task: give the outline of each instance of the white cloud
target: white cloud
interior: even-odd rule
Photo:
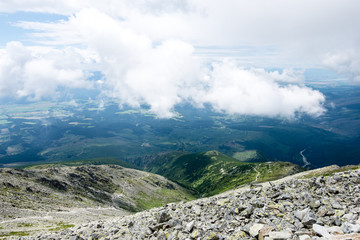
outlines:
[[[360,49],[359,51],[347,50],[349,51],[343,50],[345,51],[334,53],[329,53],[325,55],[323,62],[324,65],[332,69],[341,74],[345,74],[346,75],[355,83],[360,84]]]
[[[0,97],[13,97],[20,98],[24,97],[30,100],[39,100],[45,97],[56,98],[58,87],[79,88],[89,88],[92,84],[86,81],[84,71],[75,67],[79,64],[73,65],[73,62],[63,63],[66,58],[65,50],[61,51],[53,49],[50,51],[46,49],[46,54],[41,54],[44,49],[38,48],[31,48],[23,46],[20,42],[9,42],[5,49],[0,49]]]
[[[238,67],[231,63],[226,62],[214,64],[212,69],[209,73],[207,80],[207,88],[202,91],[195,97],[195,101],[202,104],[209,103],[213,106],[215,110],[231,114],[259,115],[263,116],[292,118],[299,114],[306,113],[315,116],[321,115],[324,111],[322,105],[325,100],[323,94],[307,87],[296,84],[279,84],[278,78],[273,77],[280,74],[276,72],[266,72],[262,69],[256,69],[246,70]],[[288,78],[285,71],[280,78]]]
[[[250,49],[276,49],[263,58],[252,58],[254,66],[301,66],[305,65],[309,66],[322,64],[357,79],[359,75],[358,44],[360,33],[355,27],[360,18],[357,10],[360,6],[360,2],[353,0],[342,1],[330,0],[311,1],[307,0],[298,1],[276,0],[270,2],[261,0],[247,1],[230,0],[220,1],[211,0],[175,1],[155,0],[117,1],[113,0],[101,1],[90,0],[82,1],[46,1],[42,0],[22,1],[16,0],[0,3],[0,9],[8,11],[23,10],[66,14],[70,18],[57,22],[20,22],[16,25],[32,31],[33,42],[49,47],[33,48],[21,46],[22,50],[12,51],[9,45],[0,57],[0,79],[3,83],[0,90],[0,95],[13,94],[37,99],[55,94],[59,87],[85,87],[89,82],[85,80],[87,71],[101,71],[105,76],[94,86],[101,88],[106,95],[120,99],[122,103],[137,106],[147,103],[159,117],[171,117],[171,110],[176,104],[187,101],[197,105],[209,103],[217,110],[233,114],[246,114],[289,117],[304,113],[316,116],[324,111],[322,105],[325,100],[321,93],[305,86],[305,80],[301,74],[289,68],[282,71],[267,71],[262,68],[244,68],[232,61],[220,61],[216,63],[210,55],[198,59],[194,53],[195,46],[205,47],[218,46],[229,48],[239,46],[246,46]],[[259,59],[266,59],[266,63],[256,61]],[[5,79],[16,79],[10,83]]]

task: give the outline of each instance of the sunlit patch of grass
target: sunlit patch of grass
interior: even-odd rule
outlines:
[[[74,227],[76,225],[72,224],[68,224],[61,221],[55,224],[57,224],[57,227],[48,229],[50,231],[58,231]]]
[[[17,236],[28,236],[29,234],[28,232],[20,231],[12,231],[12,232],[0,234],[0,237],[4,237]]]

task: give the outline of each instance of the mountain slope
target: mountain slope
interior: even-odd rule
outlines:
[[[191,154],[171,153],[155,159],[146,166],[145,170],[159,174],[180,184],[188,188],[193,189],[200,195],[211,195],[222,192],[240,185],[256,181],[266,181],[275,179],[298,172],[303,169],[298,166],[290,163],[282,162],[273,162],[253,163],[243,162],[225,155],[217,151],[209,151],[207,152]]]
[[[24,170],[0,168],[0,233],[2,228],[11,229],[17,226],[17,220],[22,221],[23,218],[39,218],[39,226],[55,229],[73,224],[73,218],[59,217],[58,215],[64,216],[76,210],[73,215],[77,215],[76,211],[86,212],[96,219],[113,215],[122,215],[158,206],[171,202],[194,199],[189,191],[159,175],[113,165],[86,165],[77,167],[43,167],[36,169],[28,169]],[[88,221],[87,217],[83,217],[80,221]],[[47,220],[51,215],[51,222]]]
[[[175,201],[186,200],[192,197],[188,191],[174,183],[161,176],[132,169],[125,168],[114,165],[102,165],[98,166],[86,165],[87,166],[71,167],[43,168],[26,170],[8,169],[0,169],[1,180],[0,185],[2,198],[6,197],[10,194],[14,194],[18,199],[18,204],[23,207],[33,208],[35,209],[39,207],[36,202],[25,198],[33,195],[42,197],[42,201],[48,200],[47,206],[50,210],[53,206],[71,207],[76,206],[80,207],[85,206],[108,206],[125,209],[131,211],[137,211],[153,207],[171,201]],[[153,204],[145,202],[145,199],[150,199]]]
[[[156,208],[131,215],[103,221],[98,221],[82,225],[56,233],[38,233],[34,236],[15,239],[206,239],[210,240],[221,239],[267,239],[271,240],[282,239],[345,239],[354,240],[360,238],[359,202],[360,192],[360,173],[359,166],[354,166],[348,169],[340,169],[336,165],[323,169],[305,172],[276,181],[258,184],[258,186],[248,186],[214,196],[193,201],[168,204],[160,208]],[[307,177],[317,175],[319,177]]]

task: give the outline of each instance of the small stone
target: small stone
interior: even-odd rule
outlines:
[[[344,223],[342,227],[342,228],[345,234],[346,232],[346,234],[353,233],[359,233],[360,231],[360,225],[358,224]]]
[[[309,212],[307,213],[306,213],[302,221],[302,222],[305,226],[310,227],[317,222],[316,221],[316,220],[314,216]]]
[[[223,206],[229,203],[231,201],[227,198],[223,200],[219,200],[217,203],[218,205]]]
[[[269,233],[273,228],[268,225],[264,226],[259,232],[258,236],[258,240],[264,240],[265,238],[265,237],[269,236]]]
[[[198,205],[194,205],[192,208],[192,209],[196,215],[200,216],[201,214],[201,207]]]
[[[300,235],[299,238],[299,240],[311,240],[311,237],[308,235]]]
[[[343,215],[343,219],[345,219],[349,221],[356,220],[355,214],[351,213],[348,213]]]
[[[219,238],[216,233],[212,232],[211,232],[209,233],[208,233],[206,237],[203,239],[208,240],[218,240]]]
[[[157,240],[167,240],[167,238],[164,232],[160,232],[157,236]]]
[[[328,192],[334,194],[338,194],[339,193],[339,189],[333,187],[329,187],[328,190]]]
[[[265,225],[263,224],[255,224],[251,226],[249,230],[249,232],[252,237],[254,237],[258,236],[258,235],[260,231]]]
[[[291,200],[292,198],[292,196],[288,193],[284,193],[286,194],[283,194],[276,198],[276,200]]]
[[[171,217],[166,210],[164,210],[160,212],[159,213],[157,217],[157,221],[158,223],[162,223],[167,221],[171,219]]]
[[[193,233],[191,235],[192,240],[193,239],[198,239],[196,238],[200,237],[200,232],[197,230],[193,231]]]
[[[319,208],[321,206],[321,202],[318,200],[310,202],[310,204],[309,204],[311,208]]]
[[[194,220],[192,221],[187,224],[186,225],[185,229],[187,232],[191,232],[192,231],[195,224],[195,221]]]
[[[342,220],[341,222],[340,218],[336,217],[334,221],[334,222],[336,226],[340,226],[342,224]]]
[[[291,231],[276,231],[278,232],[273,231],[275,232],[270,232],[269,234],[269,238],[275,240],[286,240],[291,239],[293,234],[292,233]]]
[[[252,214],[254,210],[254,209],[250,204],[250,206],[245,209],[245,210],[241,212],[241,215],[247,217],[245,218],[249,218]]]
[[[344,234],[344,233],[341,227],[335,226],[331,226],[333,227],[328,227],[327,230],[330,234],[336,234],[334,235]]]
[[[310,210],[307,208],[307,209],[296,211],[294,214],[294,216],[300,220],[301,222],[307,213],[308,214]]]
[[[328,211],[329,208],[325,206],[322,206],[318,209],[317,214],[319,217],[325,217],[323,216],[327,215]]]
[[[231,236],[230,240],[231,239],[237,240],[240,239],[245,239],[249,236],[243,231],[240,231],[235,233]]]
[[[179,238],[177,238],[178,232],[178,231],[176,230],[170,234],[167,239],[168,240],[174,240]]]
[[[334,200],[331,204],[334,209],[342,209],[343,208],[341,204],[339,202],[335,201]]]
[[[84,239],[79,236],[72,236],[72,238],[71,236],[69,240],[82,240]]]
[[[316,224],[314,224],[313,227],[313,231],[319,235],[324,237],[329,238],[330,236],[329,232],[328,232],[327,228],[324,227],[320,225]]]
[[[345,213],[345,211],[343,210],[335,210],[334,213],[335,216],[338,217],[342,217]]]
[[[329,208],[327,212],[326,211],[326,216],[333,216],[335,214],[335,210],[333,208]]]

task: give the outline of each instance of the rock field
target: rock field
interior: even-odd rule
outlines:
[[[15,237],[9,239],[69,239],[73,240],[90,239],[156,239],[165,240],[188,239],[261,239],[267,240],[276,239],[360,239],[360,170],[352,170],[353,171],[337,172],[330,176],[309,177],[299,178],[294,177],[272,182],[245,187],[207,198],[187,202],[171,203],[159,208],[152,209],[134,214],[103,221],[96,221],[80,225],[55,233],[39,233],[35,236]]]

